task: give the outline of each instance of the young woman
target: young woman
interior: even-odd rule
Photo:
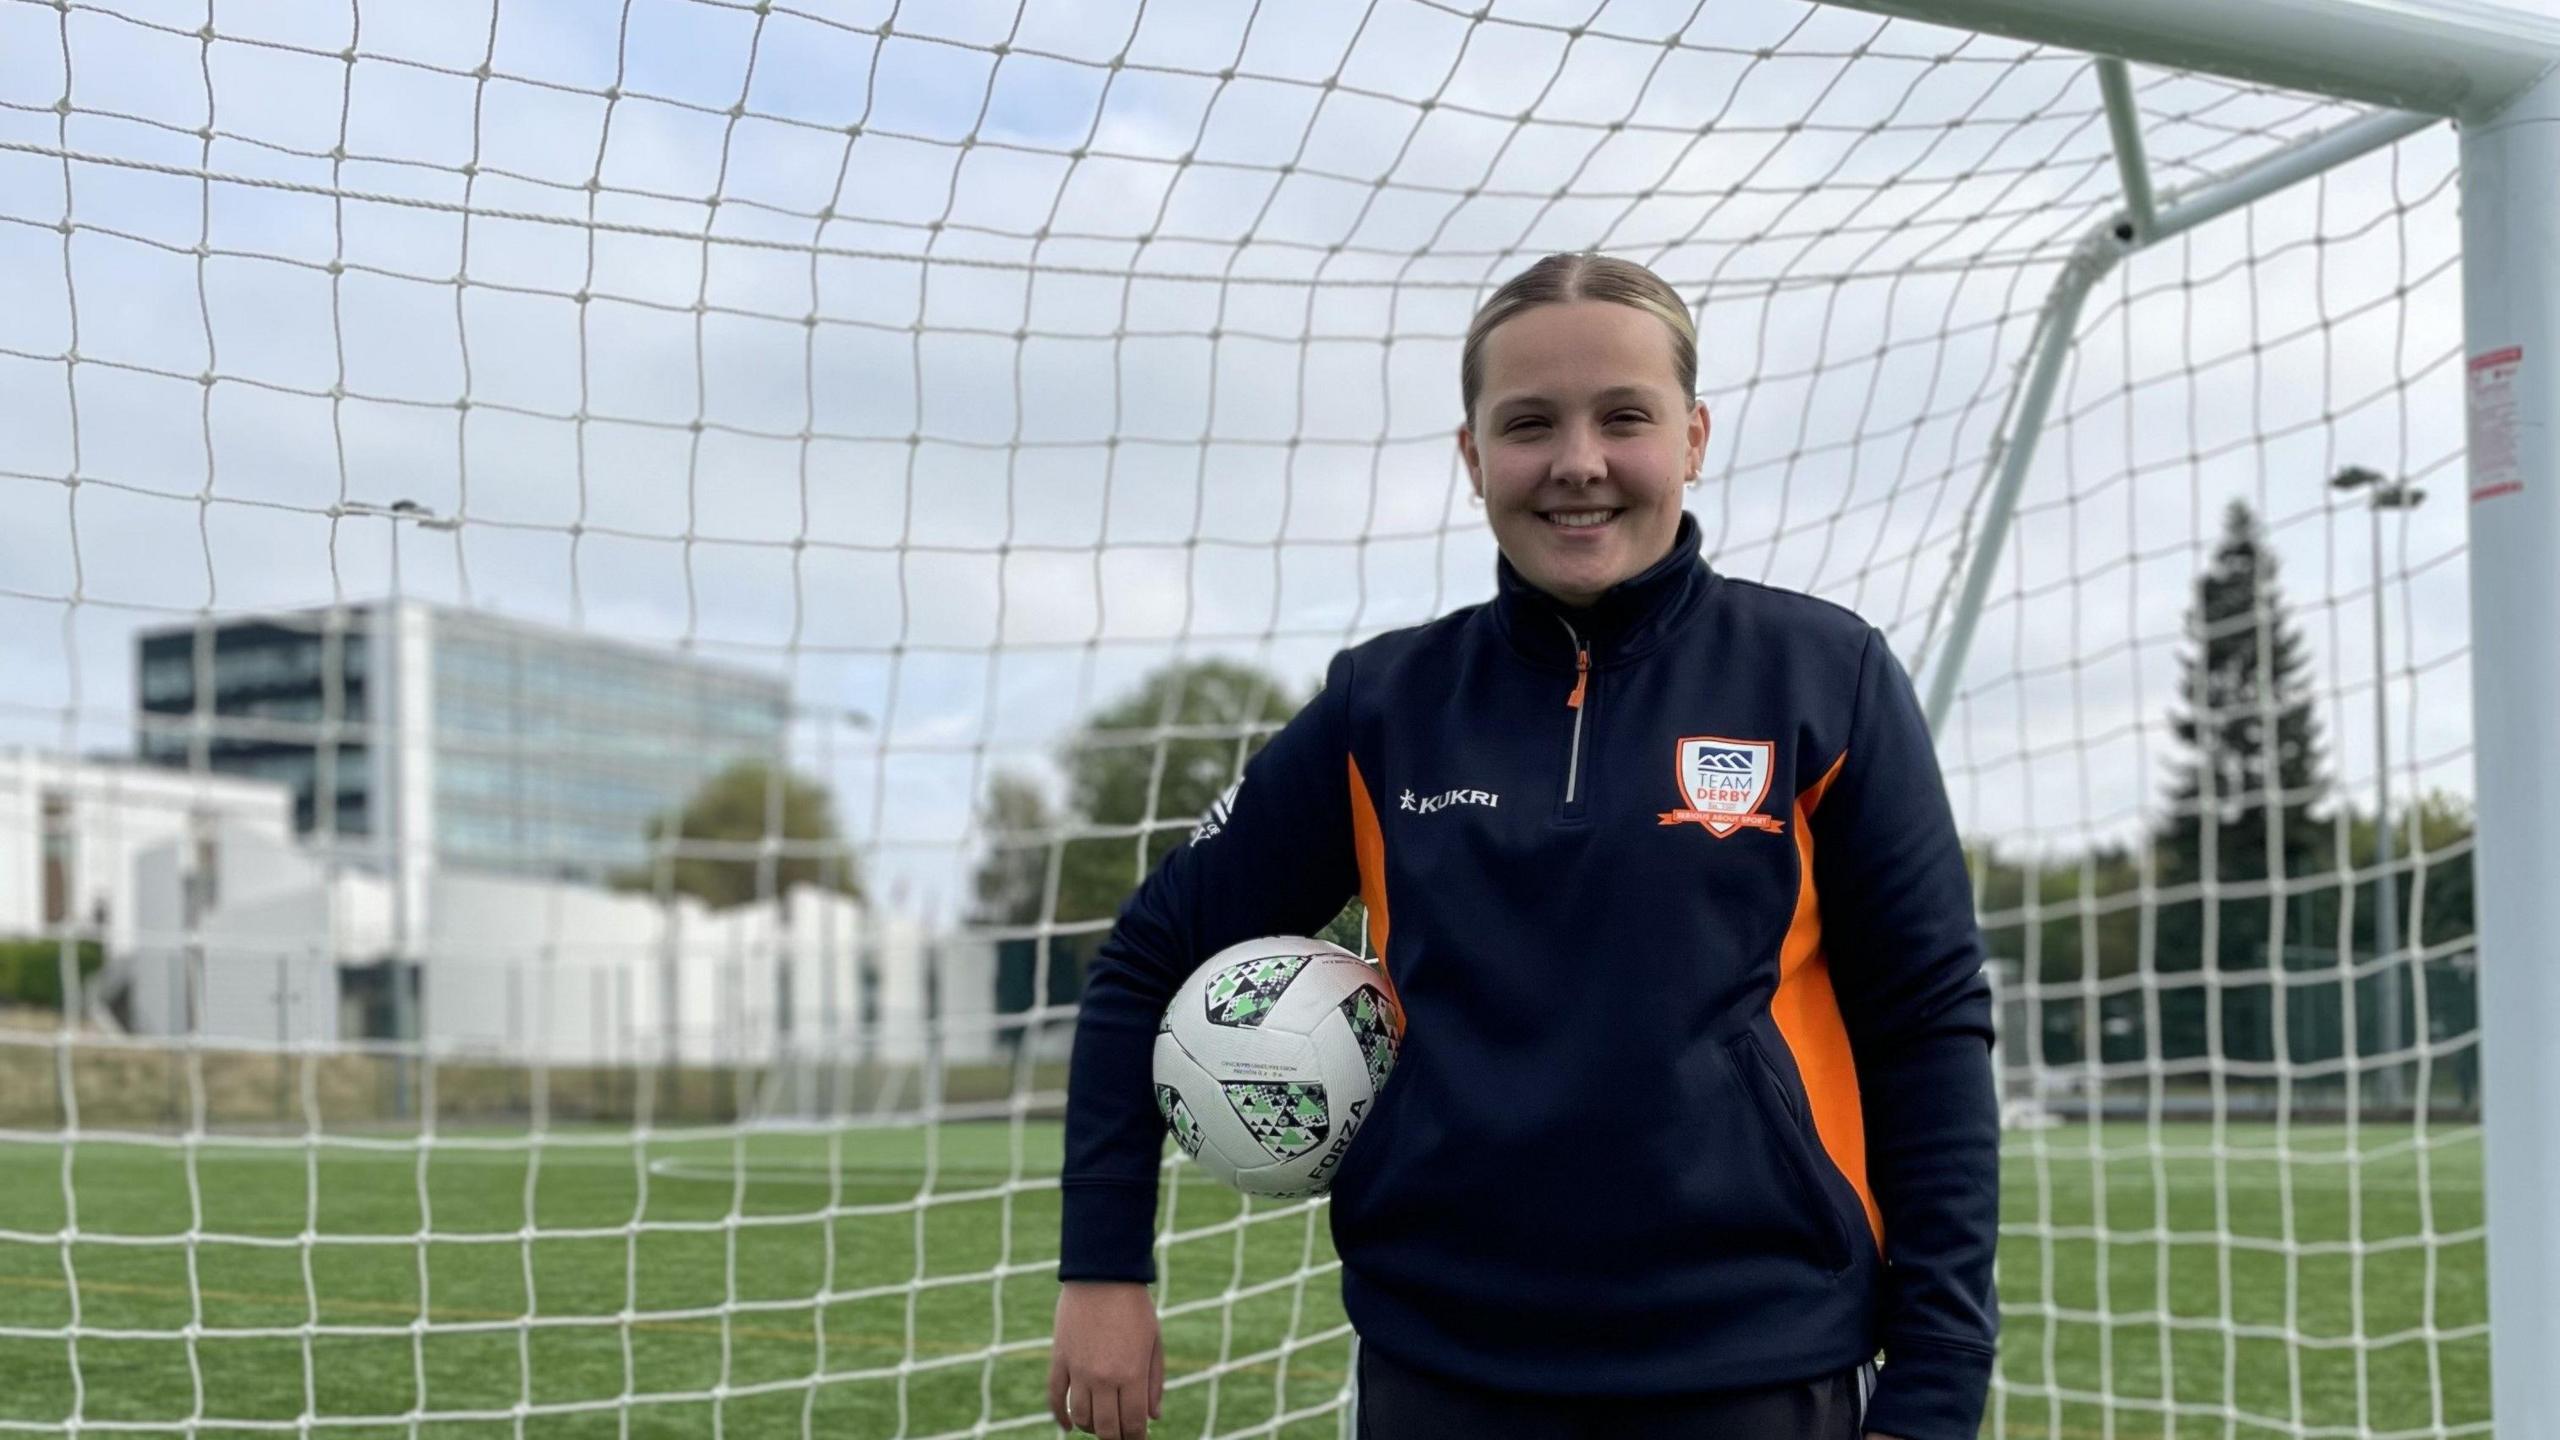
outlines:
[[[1499,289],[1474,319],[1462,355],[1459,448],[1500,550],[1495,599],[1338,653],[1321,692],[1251,760],[1222,827],[1169,854],[1125,905],[1089,973],[1071,1065],[1051,1407],[1061,1425],[1120,1440],[1160,1413],[1164,1361],[1148,1286],[1162,1128],[1150,1096],[1150,1049],[1163,1006],[1195,965],[1231,942],[1319,928],[1356,891],[1407,1026],[1396,1070],[1332,1184],[1331,1221],[1355,1343],[1355,1434],[1369,1440],[1972,1439],[1993,1365],[1998,1167],[1989,996],[1959,843],[1918,703],[1879,631],[1835,605],[1714,572],[1680,501],[1702,464],[1709,417],[1696,398],[1696,331],[1675,292],[1640,265],[1579,254],[1549,256]]]

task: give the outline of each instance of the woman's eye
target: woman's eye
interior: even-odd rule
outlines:
[[[1641,423],[1650,418],[1641,412],[1628,411],[1619,413],[1611,417],[1611,423]]]
[[[1528,427],[1542,427],[1546,422],[1542,419],[1531,417],[1524,417],[1510,423],[1506,428],[1506,433],[1516,432]]]

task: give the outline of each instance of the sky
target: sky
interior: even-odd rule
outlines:
[[[380,598],[391,587],[391,523],[343,509],[411,499],[453,525],[400,538],[404,592],[768,667],[792,683],[801,764],[826,773],[884,894],[945,917],[965,898],[974,799],[999,768],[1041,775],[1073,721],[1177,656],[1256,660],[1305,693],[1333,649],[1485,598],[1495,551],[1453,449],[1458,339],[1490,287],[1549,250],[1594,247],[1652,264],[1695,306],[1714,439],[1694,509],[1719,569],[1840,600],[1883,627],[1908,664],[1930,657],[2037,316],[2073,243],[2121,202],[2096,73],[2085,57],[1777,0],[1447,5],[1398,0],[864,4],[523,0],[437,5],[0,0],[0,665],[0,742],[90,752],[130,746],[133,632],[193,618]],[[1961,825],[2010,849],[2062,853],[2137,830],[2159,808],[2186,603],[2233,497],[2266,515],[2309,654],[2333,774],[2357,797],[2375,781],[2371,517],[2323,480],[2348,463],[2415,478],[2431,500],[2382,524],[2391,761],[2398,790],[2471,790],[2454,142],[2442,126],[2128,259],[2093,293],[1939,745]],[[2349,107],[2136,68],[2154,185],[2172,193],[2352,117]]]

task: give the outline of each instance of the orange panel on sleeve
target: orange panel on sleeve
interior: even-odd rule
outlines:
[[[1370,943],[1391,999],[1402,1009],[1389,965],[1389,916],[1383,834],[1375,808],[1356,757],[1347,754],[1348,782],[1361,896],[1366,911]]]
[[[1802,1079],[1817,1131],[1826,1152],[1860,1197],[1880,1254],[1884,1244],[1882,1216],[1868,1183],[1862,1109],[1855,1063],[1823,948],[1810,818],[1846,763],[1845,750],[1819,781],[1795,799],[1793,831],[1799,859],[1799,886],[1794,915],[1782,946],[1779,981],[1770,1013],[1786,1042]]]

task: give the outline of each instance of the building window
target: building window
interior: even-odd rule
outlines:
[[[146,704],[164,704],[189,701],[194,693],[193,659],[185,654],[152,658],[144,664],[142,676],[143,698]]]
[[[191,825],[197,832],[193,838],[193,866],[185,878],[186,899],[189,906],[187,924],[192,927],[219,902],[220,852],[217,837],[207,832],[208,817],[197,813],[191,816]]]
[[[70,920],[76,875],[75,839],[71,822],[71,809],[68,797],[59,793],[47,793],[42,800],[43,920],[48,927],[62,926]]]

